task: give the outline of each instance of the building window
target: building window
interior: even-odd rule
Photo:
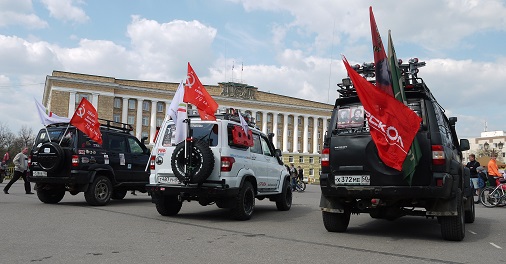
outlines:
[[[318,151],[322,150],[321,149],[321,144],[318,144],[317,152]]]
[[[308,143],[308,149],[311,149],[311,143]]]
[[[301,125],[302,125],[302,118],[300,117],[296,118],[298,119],[298,124]]]
[[[144,131],[142,131],[141,134],[141,138],[148,137],[148,132]]]
[[[114,108],[121,108],[121,98],[114,98]]]
[[[267,128],[267,133],[271,133],[271,131],[272,133],[271,128]]]
[[[128,116],[127,117],[127,124],[133,125],[135,122],[135,116],[130,115]]]
[[[301,149],[301,145],[300,142],[297,142],[297,149],[294,151],[299,151]]]
[[[313,164],[314,162],[314,157],[310,156],[309,159],[309,163]]]
[[[164,103],[162,102],[158,102],[157,105],[157,112],[163,113],[164,111]]]
[[[288,123],[290,126],[293,122],[292,118],[288,118]]]
[[[315,169],[311,168],[309,170],[309,176],[314,176],[314,170]]]
[[[135,109],[136,104],[136,100],[134,99],[129,99],[128,102],[128,109]]]
[[[149,117],[147,116],[142,116],[142,125],[145,126],[149,126]]]
[[[267,120],[268,122],[272,122],[272,115],[267,115]]]
[[[120,115],[118,114],[114,114],[113,117],[113,121],[118,123],[121,122]]]
[[[282,135],[282,130],[281,129],[277,129],[277,133],[278,135]]]
[[[321,127],[322,125],[322,119],[318,119],[318,127]]]
[[[290,136],[291,136],[291,130],[286,131],[288,132],[287,135]]]
[[[261,113],[257,112],[256,115],[256,120],[258,121],[262,121],[261,118]]]
[[[299,129],[297,132],[297,136],[299,137],[303,136],[300,134],[302,133]]]
[[[321,133],[322,132],[318,131],[318,139],[321,139]]]
[[[91,102],[90,97],[90,95],[88,94],[84,94],[78,93],[75,98],[76,99],[76,103],[80,103],[83,98],[84,98]]]
[[[293,163],[294,161],[294,157],[293,156],[289,156],[289,163]]]
[[[143,111],[149,111],[150,106],[150,102],[148,101],[143,101],[143,103],[142,107]]]
[[[304,163],[304,156],[299,156],[299,163]]]
[[[163,119],[161,118],[157,118],[156,121],[156,125],[157,127],[161,127],[162,123],[163,123]]]

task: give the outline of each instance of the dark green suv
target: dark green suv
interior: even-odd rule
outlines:
[[[406,64],[401,66],[404,70],[404,87],[408,105],[422,120],[416,136],[422,154],[411,183],[405,180],[402,173],[384,164],[379,157],[377,148],[370,135],[368,122],[364,115],[363,107],[350,80],[343,81],[338,90],[341,95],[336,101],[329,127],[324,139],[324,148],[322,152],[322,170],[320,182],[322,192],[320,205],[322,212],[324,225],[329,232],[345,232],[348,226],[351,214],[367,213],[373,218],[393,220],[406,215],[437,217],[440,224],[442,237],[448,240],[462,240],[465,235],[465,223],[473,223],[475,218],[474,203],[470,186],[469,171],[462,165],[462,151],[469,150],[469,141],[465,139],[458,139],[455,128],[457,117],[447,118],[444,110],[436,100],[423,80],[411,71],[415,65]],[[360,115],[354,122],[347,120],[355,114]]]
[[[57,203],[61,201],[67,191],[73,195],[83,192],[86,200],[90,205],[106,205],[111,199],[123,199],[129,190],[137,190],[145,193],[145,186],[149,181],[149,173],[146,168],[150,152],[137,138],[130,134],[132,129],[130,125],[105,120],[101,120],[101,130],[103,141],[102,146],[92,140],[88,136],[69,124],[54,124],[40,130],[37,136],[29,158],[29,181],[36,183],[36,189],[38,197],[43,203]]]

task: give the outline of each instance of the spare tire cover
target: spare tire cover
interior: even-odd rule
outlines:
[[[43,144],[38,150],[37,161],[41,168],[47,171],[54,171],[58,169],[62,163],[64,159],[64,152],[60,145],[55,142],[47,142]]]
[[[208,178],[211,174],[214,168],[215,159],[212,151],[207,143],[203,141],[194,141],[191,153],[192,157],[191,156],[192,164],[189,165],[191,170],[190,177],[190,183],[201,183]],[[171,159],[171,167],[174,174],[179,180],[180,182],[184,182],[185,178],[185,141],[178,144],[174,150]]]

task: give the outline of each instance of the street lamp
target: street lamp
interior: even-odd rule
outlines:
[[[485,142],[483,146],[484,152],[487,156],[493,156],[491,155],[499,156],[497,154],[496,148],[492,148],[492,150],[490,150],[490,144],[487,142]],[[503,146],[504,148],[504,144],[503,142],[499,142],[497,145],[498,150],[502,150]]]

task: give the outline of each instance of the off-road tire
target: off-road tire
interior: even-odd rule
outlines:
[[[42,144],[38,151],[38,163],[41,168],[46,171],[50,172],[58,170],[65,158],[65,154],[63,150],[60,145],[55,142],[47,142]]]
[[[103,176],[97,176],[93,182],[88,188],[84,194],[86,200],[89,205],[96,206],[103,206],[107,204],[110,200],[113,190],[112,185],[110,181],[107,177]]]
[[[324,225],[327,231],[332,232],[344,232],[346,231],[349,224],[351,212],[347,210],[346,209],[344,213],[333,213],[322,211],[322,216]]]
[[[245,181],[242,186],[236,199],[234,207],[231,210],[232,217],[237,220],[249,220],[252,216],[254,210],[255,202],[255,194],[254,189],[251,183],[247,181]]]
[[[192,153],[191,151],[192,159],[192,163],[190,166],[192,169],[192,173],[190,176],[190,183],[201,183],[209,177],[213,171],[215,162],[214,155],[207,142],[198,140],[193,142]],[[185,182],[185,141],[178,143],[171,157],[171,167],[174,174],[179,180],[181,182]]]
[[[173,195],[175,196],[161,196],[155,201],[156,208],[160,215],[165,216],[173,216],[178,214],[182,206],[182,201],[179,201],[178,196]]]
[[[125,195],[126,197],[127,191],[128,190],[113,190],[112,194],[111,195],[111,199],[120,200],[124,199]]]
[[[41,202],[48,204],[54,204],[58,203],[62,200],[65,195],[65,189],[61,188],[47,189],[39,187],[36,191],[38,197]]]
[[[443,239],[453,241],[460,241],[464,239],[465,235],[465,215],[463,203],[462,194],[458,193],[456,198],[457,200],[457,216],[443,216],[439,217],[440,222],[441,226],[441,232]]]
[[[291,189],[291,187],[289,181],[285,181],[285,183],[283,187],[282,193],[279,194],[276,199],[276,206],[279,211],[286,211],[290,210],[292,204],[293,196]]]
[[[472,195],[471,197],[468,197],[466,202],[467,204],[466,208],[467,207],[471,207],[467,210],[465,210],[465,223],[474,223],[475,219],[475,203]]]

